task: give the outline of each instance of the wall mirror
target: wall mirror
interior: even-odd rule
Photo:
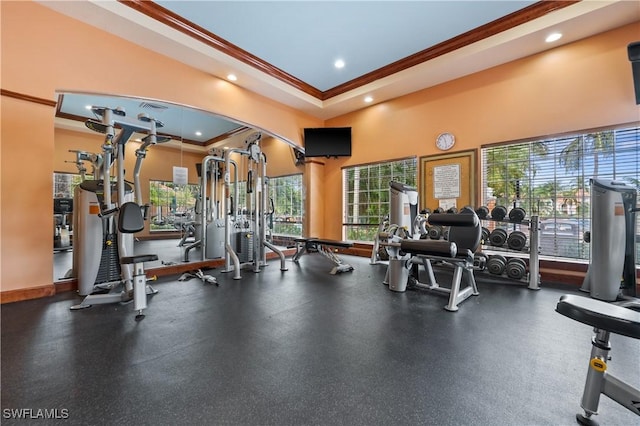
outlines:
[[[162,101],[101,94],[64,92],[59,94],[55,124],[54,186],[53,191],[54,204],[53,249],[54,262],[53,281],[58,282],[76,278],[78,266],[74,264],[74,239],[78,241],[78,224],[74,218],[78,202],[77,187],[85,180],[103,179],[104,174],[97,172],[105,158],[105,135],[100,127],[90,123],[101,122],[104,115],[97,107],[109,109],[124,124],[115,128],[116,138],[127,139],[123,149],[125,179],[132,187],[133,199],[149,205],[144,230],[134,235],[134,253],[158,253],[159,261],[149,263],[148,268],[164,267],[203,261],[202,247],[196,244],[196,214],[200,197],[200,165],[205,156],[211,154],[224,156],[224,151],[231,148],[245,149],[247,143],[256,133],[260,134],[259,144],[268,159],[267,173],[274,162],[274,172],[279,176],[302,175],[303,168],[299,158],[300,149],[293,143],[273,136],[263,129],[206,111]],[[154,122],[159,143],[147,147],[145,156],[140,161],[138,151],[148,141],[150,121]],[[210,220],[225,213],[211,202]],[[118,171],[114,160],[109,174],[113,180]],[[139,177],[139,194],[135,194],[135,175]],[[292,228],[292,215],[282,219]],[[217,197],[222,198],[222,182],[220,181]],[[145,130],[137,130],[137,123]],[[122,135],[123,129],[128,129],[126,134]]]

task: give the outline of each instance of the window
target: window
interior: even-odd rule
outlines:
[[[541,255],[577,259],[589,259],[589,244],[583,241],[584,232],[590,230],[590,179],[596,177],[623,181],[640,189],[640,127],[600,131],[499,146],[482,148],[482,203],[491,209],[495,205],[513,206],[515,202],[529,213],[539,215],[541,226]],[[640,248],[636,258],[640,260]]]
[[[175,231],[182,230],[182,224],[195,220],[195,205],[199,195],[200,190],[200,186],[192,184],[182,185],[177,185],[172,182],[164,181],[150,180],[150,195],[149,200],[151,207],[149,214],[151,231]]]
[[[373,241],[378,226],[382,220],[389,212],[389,182],[395,181],[416,187],[417,177],[417,157],[343,168],[343,232],[345,240],[354,241]]]
[[[281,236],[291,236],[298,237],[302,236],[303,198],[303,177],[301,173],[295,175],[278,177],[269,179],[269,197],[272,201],[274,210],[273,215],[273,234]]]

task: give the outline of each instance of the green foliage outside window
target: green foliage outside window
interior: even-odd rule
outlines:
[[[344,237],[349,241],[356,241],[369,242],[373,241],[376,232],[380,223],[389,212],[389,182],[394,181],[415,187],[417,180],[417,158],[411,158],[381,163],[369,164],[350,167],[343,169],[343,180],[344,214],[343,221]]]
[[[541,255],[589,260],[589,244],[583,241],[583,233],[590,230],[590,178],[614,179],[624,181],[640,189],[640,128],[631,128],[594,132],[572,136],[482,148],[483,174],[482,204],[487,206],[502,205],[509,207],[516,205],[524,208],[529,215],[534,214],[539,216],[541,224]],[[640,259],[640,247],[636,258]]]

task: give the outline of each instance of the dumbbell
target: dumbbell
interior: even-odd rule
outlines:
[[[524,260],[519,258],[510,258],[506,265],[506,272],[508,277],[514,279],[521,280],[526,274],[526,264]]]
[[[527,238],[526,234],[520,231],[514,231],[509,234],[507,240],[507,244],[510,249],[520,251],[524,248],[526,244]]]
[[[479,206],[475,211],[479,219],[486,219],[489,215],[489,209],[485,206]]]
[[[486,265],[487,270],[492,274],[498,275],[502,275],[505,270],[507,261],[506,262],[506,258],[500,255],[493,255],[488,258]]]
[[[474,256],[473,266],[475,270],[477,270],[482,271],[486,269],[487,260],[487,256],[485,254],[481,253],[475,253]]]
[[[523,208],[519,207],[514,207],[509,213],[509,217],[510,221],[515,222],[521,222],[525,219],[526,215],[526,211]]]
[[[491,218],[497,220],[503,220],[507,215],[507,211],[506,207],[500,205],[495,207],[494,207],[491,212]]]
[[[467,213],[466,214],[474,213],[474,209],[470,206],[466,205],[468,206],[464,206],[459,212],[459,213],[463,214]]]
[[[449,237],[449,227],[445,227],[443,231],[443,235],[442,235],[444,240],[447,241],[448,241]]]
[[[489,242],[489,238],[490,232],[488,228],[484,227],[482,227],[481,232],[481,238],[483,242],[483,244],[487,244]]]
[[[501,228],[497,228],[492,231],[489,236],[489,242],[492,246],[496,246],[500,247],[503,246],[507,239],[507,231]]]
[[[442,234],[442,227],[438,225],[432,225],[429,229],[428,231],[428,235],[430,239],[434,240],[438,240],[441,238]]]
[[[420,212],[421,215],[426,215],[431,214],[431,209],[427,208],[423,209]]]
[[[445,213],[448,213],[453,214],[458,213],[458,209],[455,207],[451,207],[445,211],[447,212]]]

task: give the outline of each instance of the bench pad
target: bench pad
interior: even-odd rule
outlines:
[[[563,295],[557,304],[556,311],[561,314],[573,319],[601,330],[605,330],[614,333],[638,339],[640,338],[640,312],[605,302],[585,297],[573,295]]]

